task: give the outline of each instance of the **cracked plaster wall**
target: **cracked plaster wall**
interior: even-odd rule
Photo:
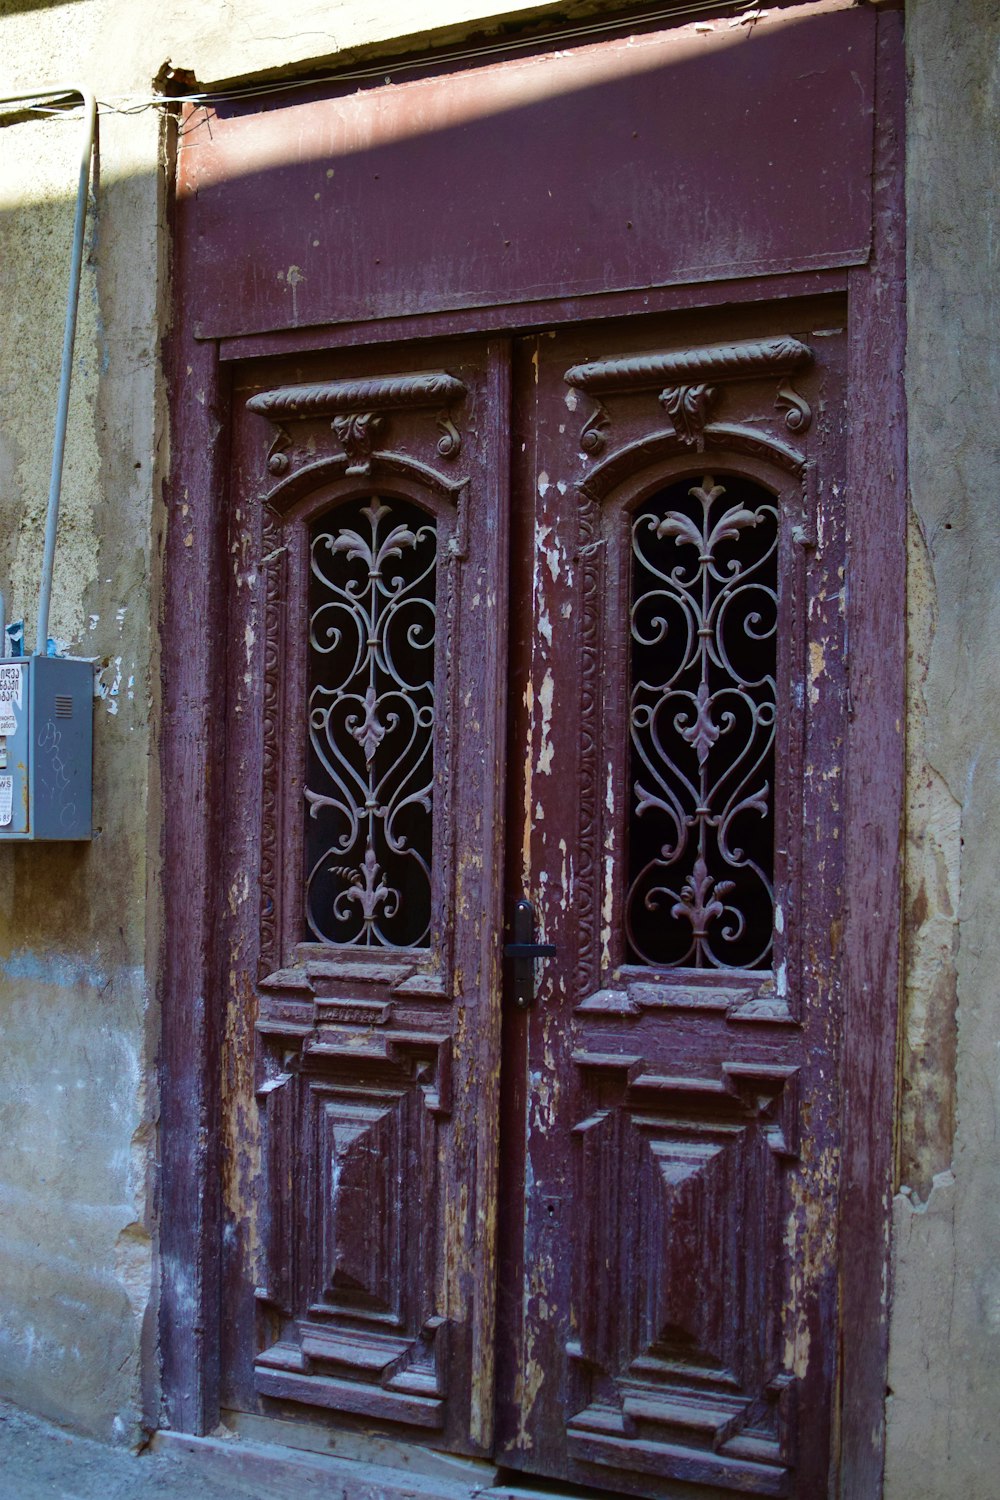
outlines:
[[[1000,834],[1000,556],[997,491],[1000,450],[996,405],[1000,379],[997,290],[1000,193],[1000,14],[992,0],[909,0],[906,10],[910,91],[907,139],[909,468],[912,502],[909,597],[910,641],[906,945],[898,1194],[895,1205],[886,1500],[932,1500],[956,1494],[967,1500],[995,1500],[1000,1491],[1000,1136],[1000,926],[996,914],[996,868]]]

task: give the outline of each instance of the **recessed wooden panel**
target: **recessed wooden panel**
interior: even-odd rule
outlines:
[[[788,1386],[778,1335],[781,1323],[783,1171],[791,1155],[772,1114],[795,1115],[794,1075],[757,1078],[741,1098],[742,1079],[661,1078],[639,1072],[615,1106],[600,1109],[577,1125],[579,1221],[573,1319],[580,1333],[569,1346],[580,1404],[568,1421],[569,1450],[577,1459],[680,1478],[706,1454],[740,1458],[747,1490],[775,1494],[789,1439],[781,1400]],[[586,1071],[628,1076],[609,1059],[581,1056]]]
[[[260,1394],[422,1425],[442,1425],[444,1371],[439,1362],[444,1321],[437,1310],[435,1217],[441,1060],[447,1055],[447,1043],[388,1032],[361,1057],[345,1035],[339,1048],[314,1030],[305,1038],[299,1058],[260,1095],[267,1117],[265,1198],[269,1220],[266,1279],[257,1296],[284,1311],[280,1338],[266,1344],[256,1363],[256,1384]]]
[[[317,1149],[320,1191],[316,1212],[324,1237],[319,1293],[320,1298],[331,1303],[389,1313],[398,1318],[403,1311],[401,1274],[404,1246],[404,1206],[399,1199],[403,1163],[407,1155],[405,1096],[388,1097],[355,1095],[313,1082],[310,1092],[317,1100],[312,1106],[317,1112]]]

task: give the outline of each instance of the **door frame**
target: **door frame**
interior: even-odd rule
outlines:
[[[850,727],[847,747],[843,1084],[844,1111],[840,1193],[840,1403],[833,1416],[840,1440],[839,1494],[873,1500],[881,1493],[889,1307],[888,1273],[900,953],[905,697],[905,577],[906,465],[903,366],[905,349],[902,13],[878,10],[872,255],[864,266],[587,298],[546,305],[439,314],[371,326],[368,342],[492,329],[507,334],[561,322],[804,295],[820,290],[847,290],[849,347],[847,536],[867,539],[853,560],[846,606]],[[225,623],[225,495],[230,357],[292,351],[306,341],[292,330],[247,342],[199,340],[189,312],[197,268],[184,240],[182,213],[175,202],[170,218],[174,249],[173,326],[165,350],[172,441],[160,576],[162,707],[159,727],[161,936],[157,967],[162,1033],[160,1056],[159,1312],[163,1426],[195,1434],[210,1432],[219,1421],[220,1213],[220,1006],[212,1003],[216,984],[214,929],[224,839],[221,769],[224,763]],[[330,329],[330,345],[358,342],[358,331]]]

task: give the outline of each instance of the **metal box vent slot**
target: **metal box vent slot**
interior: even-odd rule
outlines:
[[[72,718],[73,714],[73,698],[69,695],[56,695],[54,700],[55,714],[55,718],[64,719]]]

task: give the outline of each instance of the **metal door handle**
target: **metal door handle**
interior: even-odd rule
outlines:
[[[513,960],[513,989],[514,1003],[520,1008],[526,1008],[533,1004],[535,996],[535,961],[540,958],[547,958],[556,955],[556,947],[551,944],[534,942],[535,920],[533,905],[528,899],[521,899],[516,903],[512,927],[513,941],[504,946],[504,956]]]

